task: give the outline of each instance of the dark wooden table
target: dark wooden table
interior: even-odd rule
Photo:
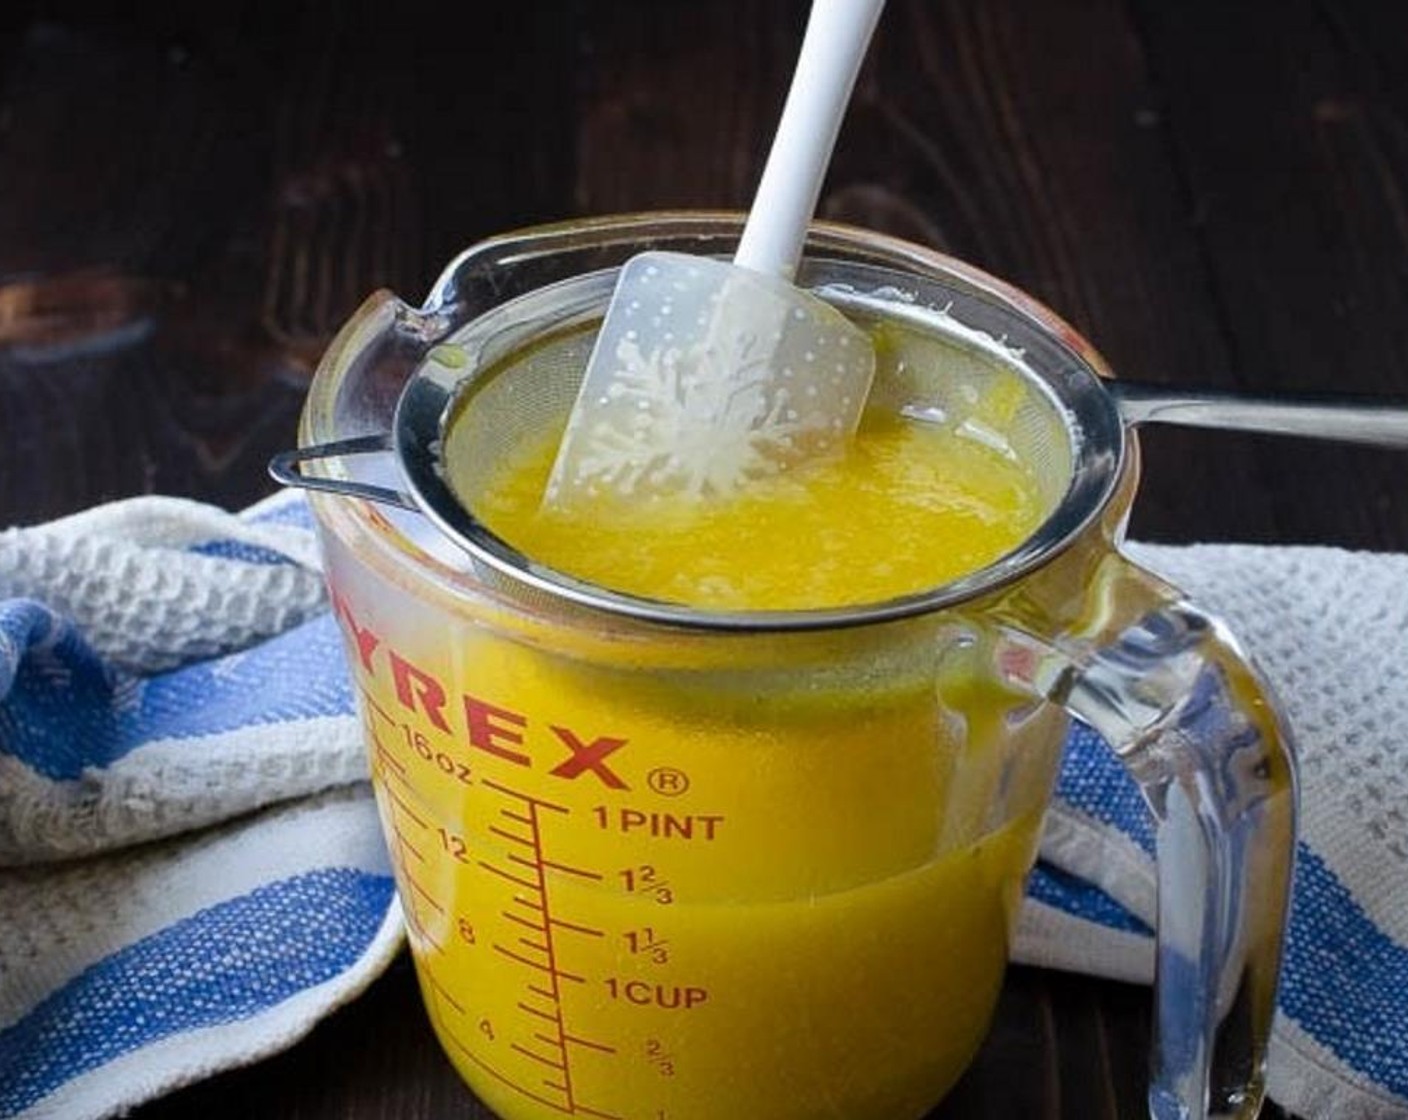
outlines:
[[[673,206],[744,207],[753,190],[806,15],[801,0],[540,0],[504,5],[336,2],[93,5],[62,0],[8,0],[0,19],[0,524],[32,522],[142,491],[180,494],[236,508],[270,491],[263,464],[290,444],[311,368],[332,331],[366,292],[383,285],[415,298],[454,252],[490,231],[572,215]],[[944,248],[1021,285],[1070,318],[1127,374],[1176,384],[1408,393],[1408,4],[1341,0],[891,0],[838,148],[821,213]],[[1146,438],[1147,477],[1132,529],[1142,539],[1319,542],[1358,548],[1408,550],[1406,461],[1392,454],[1249,437],[1160,431]],[[274,1117],[418,1120],[484,1116],[432,1042],[404,959],[364,996],[283,1055],[143,1108],[140,1119]],[[1140,1117],[1149,1001],[1143,989],[1016,969],[979,1062],[936,1117]]]

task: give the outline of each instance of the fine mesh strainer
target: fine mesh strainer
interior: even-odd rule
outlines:
[[[610,270],[559,282],[505,303],[431,347],[404,385],[390,432],[284,453],[270,469],[285,484],[369,499],[420,513],[467,556],[479,575],[506,579],[583,604],[662,623],[730,629],[808,629],[853,624],[923,612],[1019,577],[1078,532],[1097,513],[1115,483],[1124,451],[1124,425],[1093,370],[1059,343],[968,293],[953,292],[953,302],[936,307],[909,302],[897,275],[869,268],[870,285],[856,286],[856,265],[847,264],[845,286],[830,281],[824,261],[809,269],[814,291],[866,330],[884,323],[884,338],[869,405],[990,444],[1030,467],[1047,517],[1039,532],[1017,550],[980,572],[924,592],[881,603],[812,611],[705,611],[591,585],[526,557],[487,527],[476,512],[476,500],[515,449],[563,432],[616,277]],[[372,453],[390,456],[396,487],[302,471],[302,464]],[[1005,401],[1000,426],[984,413],[983,404],[997,394]]]
[[[1033,468],[1047,515],[1037,531],[1017,548],[986,568],[936,588],[884,602],[808,611],[710,611],[631,595],[588,583],[524,556],[476,516],[476,499],[508,455],[524,443],[562,433],[617,274],[608,269],[562,280],[507,301],[427,346],[400,393],[390,431],[286,452],[271,463],[273,477],[285,484],[387,503],[424,516],[480,577],[643,620],[695,628],[799,630],[854,625],[923,613],[1002,586],[1050,559],[1099,514],[1116,485],[1126,453],[1126,426],[1148,421],[1306,435],[1408,449],[1408,407],[1340,397],[1260,398],[1204,392],[1182,392],[1103,379],[1081,356],[1048,331],[977,292],[955,286],[942,300],[915,301],[902,275],[871,265],[809,261],[800,280],[865,330],[882,324],[885,335],[868,408],[890,409],[918,423],[939,424],[959,437],[992,441]],[[390,459],[389,485],[335,474],[347,457],[376,453]],[[980,404],[999,384],[1011,404],[998,429],[983,416]]]

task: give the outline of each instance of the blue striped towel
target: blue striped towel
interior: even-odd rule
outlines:
[[[358,995],[399,949],[402,924],[372,804],[339,638],[323,604],[307,507],[299,494],[284,494],[238,517],[174,499],[133,499],[38,528],[0,533],[0,1118],[109,1117],[173,1088],[289,1046],[333,1008]],[[1408,1117],[1408,813],[1408,558],[1305,548],[1131,546],[1137,558],[1231,621],[1280,692],[1302,750],[1303,827],[1285,973],[1271,1059],[1271,1093],[1283,1106],[1310,1118]],[[1140,982],[1152,975],[1152,830],[1138,792],[1089,729],[1075,727],[1013,951],[1017,960]]]
[[[119,1115],[144,1099],[288,1047],[335,1007],[355,997],[391,961],[402,940],[401,918],[374,810],[337,632],[324,610],[307,507],[283,499],[238,518],[189,502],[148,498],[102,507],[44,527],[0,533],[0,1116],[73,1120]]]

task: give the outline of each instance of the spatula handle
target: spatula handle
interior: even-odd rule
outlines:
[[[789,279],[795,274],[808,222],[816,207],[822,183],[859,68],[885,0],[814,0],[792,84],[755,199],[733,262],[741,267]]]

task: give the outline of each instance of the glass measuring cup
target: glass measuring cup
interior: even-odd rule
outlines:
[[[420,309],[379,293],[344,327],[319,368],[285,479],[340,492],[314,495],[331,592],[362,701],[377,793],[426,1006],[448,1056],[484,1100],[508,1119],[571,1115],[650,1119],[922,1116],[957,1078],[984,1035],[1005,966],[1007,939],[1055,773],[1068,710],[1096,726],[1142,785],[1158,823],[1160,895],[1156,1035],[1150,1103],[1155,1116],[1253,1116],[1260,1104],[1295,831],[1293,766],[1272,705],[1224,629],[1118,552],[1137,477],[1137,452],[1088,343],[1031,298],[945,256],[858,230],[818,228],[801,278],[852,315],[893,326],[911,363],[890,363],[895,404],[921,418],[962,407],[937,381],[900,376],[941,356],[970,380],[1017,378],[1027,394],[1008,434],[1046,479],[1047,520],[1025,543],[982,570],[904,600],[809,612],[702,612],[596,589],[520,556],[459,506],[440,465],[455,455],[490,459],[571,404],[571,354],[610,294],[611,268],[646,247],[728,254],[740,228],[734,219],[706,215],[651,215],[568,224],[491,239],[455,260]]]

